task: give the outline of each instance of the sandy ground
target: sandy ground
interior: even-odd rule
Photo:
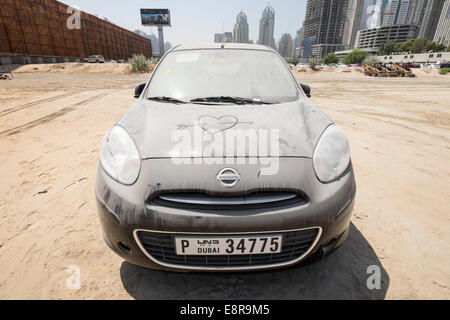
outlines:
[[[122,64],[116,63],[115,64],[109,63],[100,64],[90,63],[62,63],[58,64],[38,64],[26,65],[18,67],[13,73],[47,73],[70,74],[106,74],[104,73],[113,74],[131,74],[131,68],[130,64],[126,63]],[[153,70],[154,66],[153,64],[150,69]]]
[[[343,247],[325,259],[302,267],[267,272],[230,274],[183,274],[146,270],[127,263],[117,256],[102,241],[94,198],[94,181],[101,140],[104,134],[130,106],[135,85],[146,80],[149,75],[129,75],[127,70],[106,69],[101,72],[60,69],[60,65],[44,67],[54,71],[32,70],[37,66],[26,66],[29,70],[16,72],[13,81],[0,81],[0,282],[0,299],[88,299],[128,298],[145,299],[173,298],[177,299],[220,298],[265,299],[274,298],[297,299],[314,298],[373,299],[450,299],[450,117],[449,102],[450,76],[438,76],[435,70],[420,73],[418,78],[367,78],[356,70],[349,72],[322,71],[313,73],[308,71],[295,73],[298,79],[312,86],[312,101],[324,110],[349,135],[358,188],[351,233]],[[367,267],[377,265],[381,271],[381,289],[369,290],[366,285]],[[81,273],[81,288],[77,290],[68,289],[66,283],[70,273],[66,270],[72,265],[80,266]]]

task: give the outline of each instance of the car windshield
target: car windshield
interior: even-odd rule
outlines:
[[[260,101],[264,103],[279,103],[297,100],[299,96],[297,84],[283,60],[275,52],[260,50],[212,49],[205,50],[183,50],[170,52],[161,62],[150,81],[148,89],[148,98],[167,98],[180,100],[186,102],[193,100],[208,102],[216,102],[233,103],[238,99],[240,103],[251,103],[251,101]]]

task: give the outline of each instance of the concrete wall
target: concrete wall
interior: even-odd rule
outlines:
[[[378,57],[381,62],[385,63],[389,62],[402,63],[433,63],[450,62],[450,52],[438,52],[436,53],[431,53],[413,54],[415,53],[405,54],[381,56]]]

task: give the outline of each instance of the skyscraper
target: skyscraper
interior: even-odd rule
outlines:
[[[293,53],[293,41],[291,35],[288,33],[286,33],[282,35],[280,41],[279,40],[278,50],[279,54],[284,58],[291,58]]]
[[[152,33],[150,35],[140,30],[135,30],[134,33],[135,33],[146,38],[151,40],[152,53],[155,54],[160,54],[159,44],[158,37]]]
[[[303,56],[302,44],[304,39],[304,30],[302,26],[301,28],[297,30],[296,35],[297,35],[294,42],[294,49],[293,47],[295,57],[302,58]]]
[[[396,24],[406,24],[407,20],[407,16],[409,11],[410,4],[410,0],[401,0],[400,6],[399,6],[396,19]]]
[[[302,42],[304,38],[304,28],[302,27],[298,29],[296,33],[297,35],[296,40],[295,44],[294,42],[295,47],[300,47]]]
[[[410,0],[389,0],[386,5],[384,12],[382,26],[398,25],[402,24],[406,24],[407,20],[407,16],[409,9],[410,4]]]
[[[225,34],[223,33],[215,33],[214,36],[214,42],[217,43],[225,43]]]
[[[309,38],[315,36],[317,37],[318,32],[321,19],[322,18],[321,13],[321,8],[324,0],[308,0],[307,3],[305,19],[303,24],[304,34],[304,38]]]
[[[364,0],[348,0],[348,4],[345,19],[343,38],[342,42],[345,46],[347,50],[353,48],[356,38],[357,31],[361,30],[360,29],[364,6]]]
[[[424,10],[426,6],[428,0],[412,0],[410,4],[410,6],[407,19],[407,24],[412,24],[419,25],[423,18]]]
[[[419,21],[420,27],[418,37],[424,37],[429,40],[433,40],[439,20],[444,3],[445,0],[428,0],[423,7],[423,14],[421,15],[422,19]]]
[[[214,42],[217,43],[231,43],[233,39],[232,33],[230,32],[225,32],[223,33],[215,33],[214,36]]]
[[[230,43],[233,42],[233,36],[232,32],[224,32],[225,37],[225,41],[226,43]]]
[[[436,30],[435,34],[434,39],[435,42],[443,44],[446,46],[450,46],[450,0],[446,0],[443,6],[441,14]]]
[[[383,0],[363,0],[363,10],[359,29],[361,30],[375,28],[381,26],[382,16]]]
[[[246,14],[242,11],[237,15],[236,19],[236,23],[234,27],[233,34],[233,42],[238,43],[249,43],[249,27]]]
[[[395,24],[395,20],[397,12],[400,2],[400,0],[389,0],[385,8],[384,13],[382,24],[382,26],[390,26]]]
[[[275,46],[274,39],[273,35],[274,35],[275,13],[274,9],[269,6],[264,9],[262,16],[260,20],[259,39],[259,44],[268,46],[274,48]]]
[[[390,0],[377,0],[376,7],[378,8],[379,6],[380,14],[379,26],[381,27],[383,19],[384,19],[384,15],[386,10],[386,7],[388,3]]]
[[[316,36],[315,44],[312,48],[312,53],[321,59],[329,53],[341,50],[345,47],[342,43],[346,13],[348,2],[348,0],[308,0],[304,24],[305,39]]]

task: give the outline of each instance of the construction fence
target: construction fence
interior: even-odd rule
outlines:
[[[67,10],[68,6],[55,0],[0,0],[0,54],[7,55],[48,56],[52,57],[83,58],[92,55],[102,55],[107,59],[126,59],[135,54],[141,53],[150,58],[152,54],[150,40],[95,16],[81,12],[80,17],[80,29],[68,29],[67,21],[71,15]],[[139,19],[138,13],[135,19]]]

